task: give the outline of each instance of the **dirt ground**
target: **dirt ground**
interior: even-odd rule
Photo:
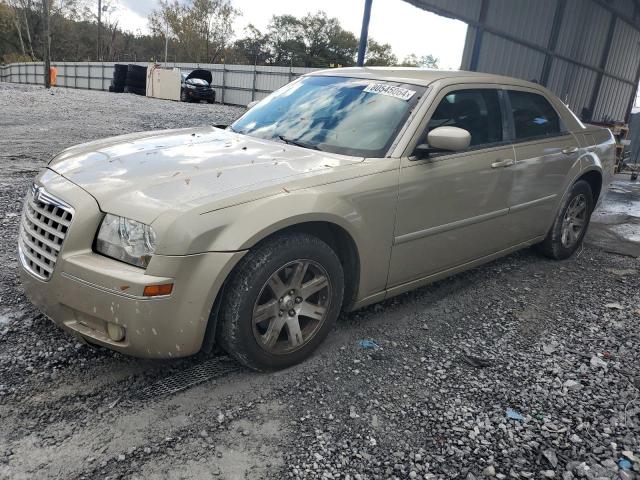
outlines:
[[[0,479],[103,479],[464,478],[632,478],[640,472],[640,263],[637,257],[640,192],[630,182],[618,181],[593,226],[592,242],[568,261],[552,262],[530,249],[341,318],[328,340],[308,362],[279,373],[257,374],[243,370],[225,357],[197,357],[175,361],[145,361],[82,345],[41,316],[24,298],[17,275],[16,239],[22,200],[33,177],[55,152],[75,143],[132,131],[226,123],[243,113],[238,107],[173,103],[125,94],[56,89],[51,94],[37,87],[0,84],[0,236],[0,377]],[[358,345],[360,339],[371,339],[380,347],[369,350]],[[619,204],[625,204],[625,218],[610,216],[620,214]]]

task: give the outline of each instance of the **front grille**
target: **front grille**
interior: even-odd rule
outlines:
[[[28,194],[24,205],[19,237],[19,256],[24,267],[37,277],[46,281],[50,279],[74,214],[73,208],[63,201],[50,194],[42,187],[38,187],[34,185]]]

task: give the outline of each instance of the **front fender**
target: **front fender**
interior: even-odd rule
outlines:
[[[308,222],[325,222],[339,226],[351,236],[361,261],[359,298],[383,291],[386,286],[388,267],[392,243],[397,192],[397,179],[398,171],[394,168],[359,177],[298,190],[288,191],[283,188],[283,193],[213,211],[201,213],[170,212],[160,217],[153,225],[160,234],[161,239],[156,253],[164,255],[186,255],[212,251],[225,252],[240,251],[250,249],[264,238],[288,227]]]

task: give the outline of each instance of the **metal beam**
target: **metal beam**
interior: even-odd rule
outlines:
[[[613,37],[618,17],[612,13],[609,25],[606,39],[601,56],[599,65],[600,71],[597,75],[588,108],[589,108],[591,119],[593,118],[598,97],[599,97],[602,85],[604,71],[611,49]]]
[[[359,43],[359,47],[357,61],[357,66],[362,67],[364,63],[368,39],[368,32],[370,17],[371,12],[372,0],[365,0],[365,3],[361,31]]]
[[[478,64],[481,51],[483,37],[485,28],[487,12],[489,0],[481,0],[481,6],[479,14],[478,25],[476,29],[474,42],[473,49],[469,65],[469,69],[472,71],[477,71]]]
[[[553,23],[547,47],[548,51],[555,54],[556,47],[564,16],[564,13],[566,9],[566,0],[557,0]],[[543,66],[540,81],[542,85],[547,86],[550,73],[553,61],[553,56],[546,54]]]
[[[637,86],[634,90],[633,88],[631,96],[625,115],[625,121],[627,124],[630,120],[630,115],[634,105],[637,96],[639,92],[640,82],[640,63],[639,63],[635,78],[635,81]]]
[[[626,23],[636,30],[640,32],[640,24],[636,18],[630,18],[626,16],[621,15],[619,11],[610,6],[611,5],[602,0],[590,0],[604,9],[616,16],[622,21]]]

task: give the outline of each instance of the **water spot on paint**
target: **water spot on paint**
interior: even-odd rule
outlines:
[[[153,328],[151,329],[153,334],[156,335],[157,335],[157,330],[156,332],[155,328]]]

